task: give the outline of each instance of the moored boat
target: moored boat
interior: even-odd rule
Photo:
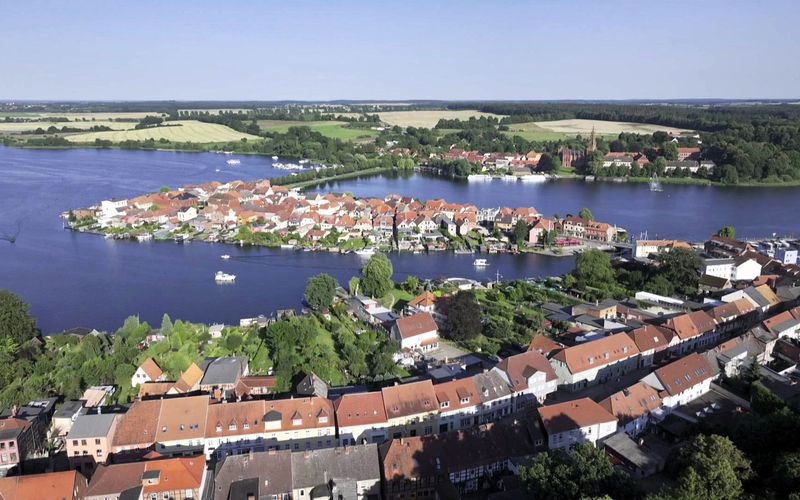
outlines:
[[[218,283],[232,283],[236,280],[236,276],[232,274],[228,274],[221,271],[218,271],[215,275],[215,281]]]

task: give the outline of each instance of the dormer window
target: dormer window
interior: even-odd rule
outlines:
[[[468,397],[463,397],[460,399],[460,403],[462,404],[466,404],[468,403],[470,398]]]
[[[319,419],[319,423],[327,423],[328,421],[328,417],[326,416],[320,416]]]
[[[302,425],[302,419],[300,418],[296,418],[292,420],[292,425],[297,426]]]
[[[449,406],[449,401],[443,401],[440,403],[440,407],[443,408],[448,408]]]
[[[230,431],[234,431],[238,428],[237,427],[235,423],[231,423],[230,425],[229,423],[228,430]]]
[[[222,432],[222,426],[219,424],[217,424],[215,429],[217,433]]]
[[[246,430],[250,429],[250,425],[249,422],[245,422],[243,425],[243,428]]]

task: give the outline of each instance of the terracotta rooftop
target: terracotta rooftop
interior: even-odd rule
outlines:
[[[328,399],[319,397],[298,398],[274,400],[265,401],[265,419],[280,418],[281,430],[298,430],[314,428],[322,428],[334,426],[334,412],[333,405]]]
[[[654,374],[663,387],[669,395],[676,395],[712,377],[713,373],[711,368],[703,357],[697,353],[693,353],[663,367],[655,370]]]
[[[406,384],[401,384],[383,388],[382,392],[385,410],[388,419],[406,417],[423,413],[434,412],[438,410],[436,395],[431,380],[427,380]]]
[[[496,367],[507,375],[510,384],[513,390],[519,392],[528,388],[528,378],[537,372],[541,372],[545,374],[545,381],[551,381],[558,378],[549,362],[543,355],[536,351],[529,351],[523,353],[507,357],[500,362]]]
[[[387,419],[382,392],[375,391],[371,392],[346,394],[336,400],[334,404],[336,413],[337,424],[341,427],[360,425],[372,425],[386,423]]]
[[[123,415],[118,424],[113,439],[113,447],[131,447],[136,448],[149,446],[155,442],[156,438],[156,432],[161,405],[161,400],[150,400],[148,401],[135,401],[131,406],[127,413]]]
[[[38,499],[45,500],[61,500],[82,498],[82,495],[85,491],[86,479],[76,471],[63,471],[29,475],[4,477],[0,479],[0,500],[9,500]]]
[[[222,403],[209,405],[206,420],[206,437],[211,438],[250,434],[264,431],[263,418],[266,412],[264,399],[231,403]]]
[[[406,339],[432,331],[437,331],[438,328],[431,314],[427,312],[423,312],[410,316],[408,316],[397,319],[396,326],[401,338]]]
[[[661,398],[656,390],[643,382],[639,382],[631,386],[618,392],[603,400],[599,404],[618,419],[621,426],[629,422],[649,413],[661,406]]]
[[[554,355],[553,358],[565,363],[572,374],[607,365],[636,355],[640,352],[633,340],[626,333],[618,333],[606,337],[567,348]]]
[[[642,327],[638,328],[626,333],[635,343],[640,352],[655,350],[660,350],[666,348],[674,334],[671,330],[658,326],[648,324]]]
[[[156,381],[164,373],[160,367],[153,358],[149,357],[139,366],[152,381]]]
[[[475,406],[481,402],[476,386],[472,378],[463,378],[435,385],[434,389],[439,406],[440,411],[452,411]]]
[[[588,398],[584,398],[566,402],[544,406],[538,409],[543,425],[548,434],[554,434],[598,424],[611,422],[615,422],[617,418],[599,404]]]
[[[188,397],[170,398],[161,400],[161,405],[156,438],[157,442],[165,442],[201,438],[205,435],[206,416],[209,404],[209,397],[205,395]]]
[[[175,390],[179,393],[184,393],[189,392],[195,389],[198,384],[199,386],[200,380],[203,378],[204,372],[193,362],[182,374],[178,381],[174,385]]]
[[[550,355],[564,348],[563,345],[542,334],[539,334],[534,336],[529,346],[528,350],[538,352],[546,357],[550,357]]]
[[[436,297],[430,291],[426,291],[413,299],[408,303],[408,307],[430,307],[434,305],[436,301]]]

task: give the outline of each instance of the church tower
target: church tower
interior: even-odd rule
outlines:
[[[596,134],[594,125],[591,132],[590,141],[590,145],[588,151],[588,153],[592,153],[596,151],[597,148],[596,143]]]

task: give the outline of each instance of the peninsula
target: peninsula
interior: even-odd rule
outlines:
[[[130,199],[109,199],[90,207],[71,210],[62,214],[68,227],[77,231],[101,234],[108,238],[150,240],[200,241],[339,252],[366,252],[398,250],[413,252],[451,250],[462,252],[480,251],[490,253],[536,250],[562,254],[589,246],[598,247],[628,240],[626,231],[612,224],[594,221],[591,212],[584,207],[577,216],[547,218],[533,207],[514,207],[479,208],[474,205],[451,203],[441,199],[423,201],[398,195],[388,195],[384,198],[356,198],[348,194],[309,193],[274,185],[267,179],[251,181],[214,182],[185,186],[176,190],[166,188]]]

